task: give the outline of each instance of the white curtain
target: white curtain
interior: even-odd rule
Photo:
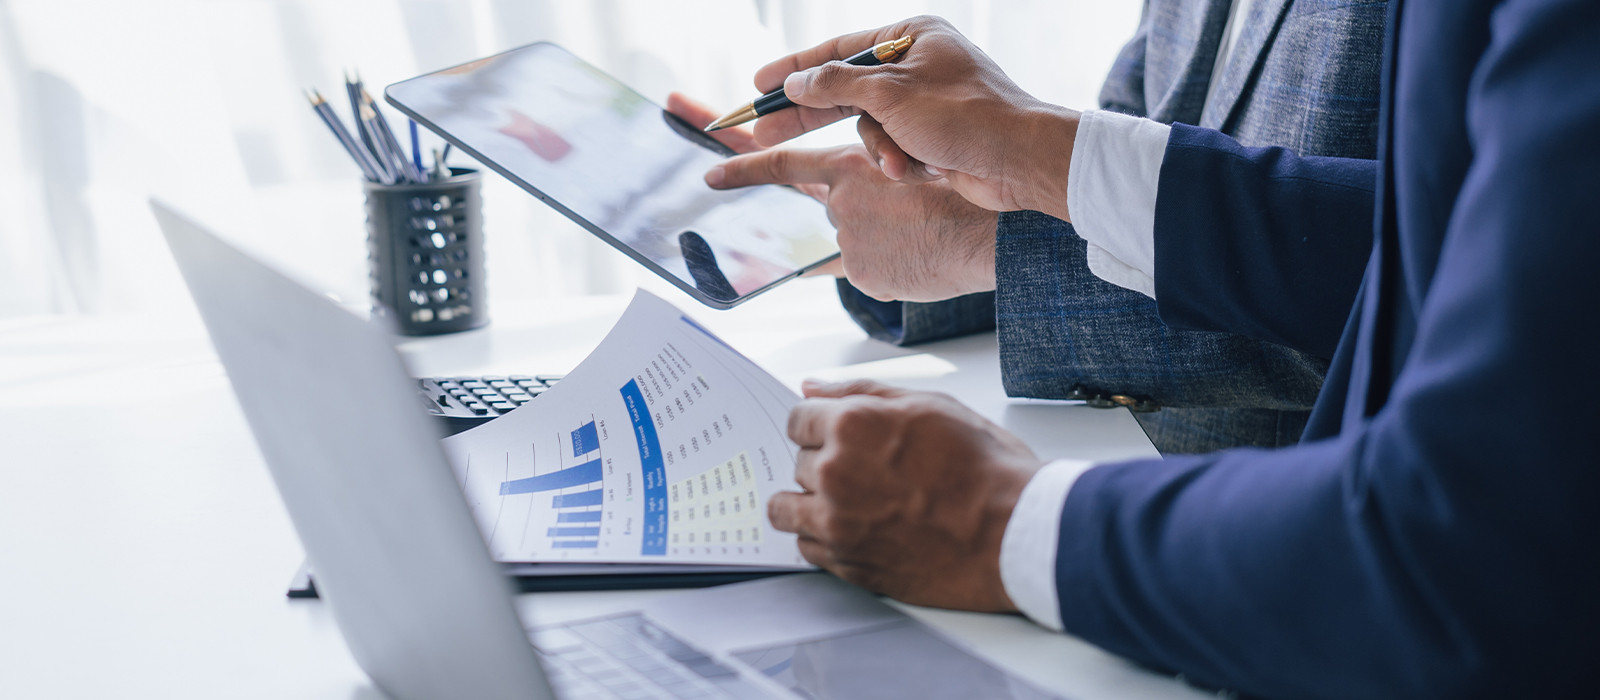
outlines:
[[[235,239],[351,302],[361,301],[366,285],[363,215],[358,173],[311,112],[302,94],[308,86],[339,97],[344,70],[356,70],[375,93],[384,84],[532,41],[555,40],[659,101],[671,90],[683,91],[722,109],[752,98],[751,74],[765,61],[834,36],[923,13],[943,15],[992,55],[1022,86],[1041,98],[1075,107],[1092,106],[1100,82],[1138,19],[1138,0],[979,1],[933,0],[702,0],[51,0],[0,0],[0,316],[157,311],[184,292],[146,207],[144,199],[154,193],[225,227]],[[502,300],[615,292],[630,288],[647,273],[514,187],[492,176],[484,180],[490,297]],[[852,141],[855,131],[846,125],[807,138],[809,145]]]

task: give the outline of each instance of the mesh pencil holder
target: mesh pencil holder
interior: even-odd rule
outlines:
[[[434,183],[388,185],[370,182],[365,183],[372,310],[373,316],[389,319],[398,332],[407,335],[428,335],[472,329],[487,323],[481,214],[480,173],[472,169],[451,168],[452,177]]]

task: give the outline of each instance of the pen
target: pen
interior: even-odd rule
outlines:
[[[413,163],[416,172],[420,174],[425,173],[423,162],[423,157],[420,149],[419,130],[417,123],[413,120],[408,120],[410,141]]]
[[[340,143],[355,161],[367,179],[373,181],[381,181],[375,164],[371,162],[370,154],[354,139],[323,96],[315,90],[307,90],[307,96],[314,109]]]
[[[795,106],[788,98],[781,87],[777,90],[763,95],[752,102],[718,119],[705,128],[706,133],[742,124],[779,110]],[[906,52],[915,40],[912,36],[906,36],[899,39],[882,43],[847,58],[844,62],[855,65],[864,66],[878,65],[896,60]]]

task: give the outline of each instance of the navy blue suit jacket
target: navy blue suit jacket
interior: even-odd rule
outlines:
[[[1065,502],[1056,573],[1065,629],[1130,658],[1249,694],[1288,697],[1542,697],[1597,693],[1589,664],[1600,655],[1600,407],[1600,367],[1594,309],[1600,297],[1600,52],[1600,3],[1593,0],[1394,0],[1386,58],[1377,210],[1347,207],[1352,163],[1242,147],[1211,131],[1175,127],[1163,163],[1157,217],[1157,294],[1163,319],[1173,325],[1303,341],[1343,330],[1304,444],[1287,450],[1237,450],[1196,457],[1101,466],[1082,475]],[[1354,311],[1315,305],[1320,254],[1301,246],[1355,220],[1375,222],[1375,242]]]

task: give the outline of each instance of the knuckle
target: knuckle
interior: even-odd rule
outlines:
[[[839,62],[828,62],[811,69],[810,80],[810,87],[820,91],[826,92],[834,90],[847,80],[847,70],[844,64]]]
[[[825,458],[818,461],[815,478],[818,492],[823,495],[832,503],[835,495],[846,494],[851,487],[851,479],[853,472],[845,463],[835,458]],[[836,516],[830,510],[828,516],[831,523]]]
[[[871,393],[883,387],[883,385],[874,380],[866,378],[858,378],[848,381],[845,385],[846,389],[853,393],[861,394],[864,393]]]
[[[855,396],[851,398],[839,412],[835,432],[840,442],[846,445],[851,445],[859,443],[871,444],[882,438],[890,423],[883,408],[882,402],[874,397]]]
[[[777,182],[784,180],[791,167],[793,157],[792,152],[785,149],[776,149],[768,152],[762,162],[763,173],[768,180]]]
[[[803,436],[805,421],[806,420],[803,407],[805,404],[803,402],[790,410],[787,418],[786,433],[791,439],[798,440]]]
[[[971,424],[961,404],[952,397],[945,394],[926,393],[917,395],[902,397],[908,407],[905,412],[907,432],[923,435],[957,435],[971,428]]]

